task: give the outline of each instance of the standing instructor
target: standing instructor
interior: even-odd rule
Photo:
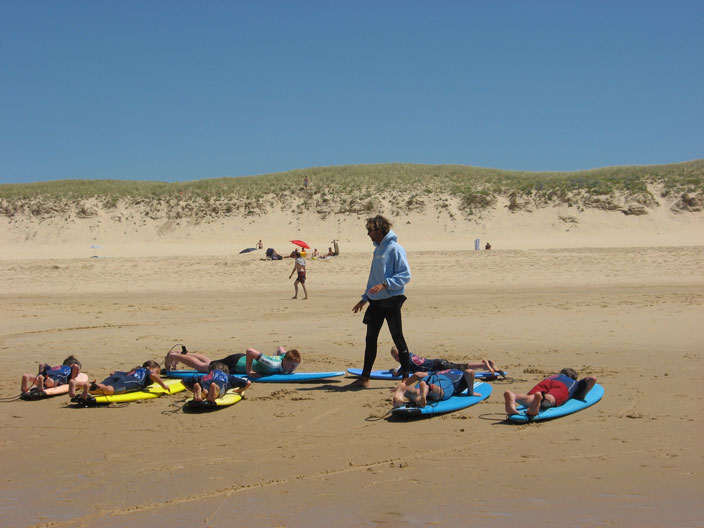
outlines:
[[[397,236],[391,229],[392,225],[384,216],[378,215],[366,221],[367,233],[375,247],[369,276],[366,289],[361,299],[353,308],[353,312],[358,313],[369,302],[363,320],[367,326],[364,365],[361,377],[348,386],[368,388],[371,371],[377,354],[377,344],[378,336],[384,321],[386,319],[394,344],[399,352],[400,372],[404,378],[408,376],[410,359],[408,350],[402,330],[401,308],[406,299],[405,294],[405,285],[410,281],[411,275],[405,250],[397,241]]]

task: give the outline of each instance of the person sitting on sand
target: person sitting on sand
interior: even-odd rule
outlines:
[[[472,369],[459,370],[451,369],[432,373],[422,372],[415,372],[408,378],[400,382],[394,391],[393,400],[393,407],[399,407],[404,405],[406,397],[419,408],[425,407],[428,402],[437,402],[446,400],[453,396],[461,393],[467,388],[470,396],[481,396],[473,391],[475,375]]]
[[[305,295],[304,300],[308,298],[306,286],[305,284],[306,280],[306,263],[298,251],[295,252],[296,258],[293,269],[290,274],[289,279],[293,276],[294,272],[297,273],[297,278],[294,282],[294,286],[295,292],[293,299],[297,299],[298,292],[298,288],[299,282],[303,289]]]
[[[279,346],[274,356],[265,355],[252,348],[248,348],[245,353],[232,354],[224,358],[215,361],[221,362],[227,366],[230,373],[245,374],[256,377],[260,375],[265,375],[283,373],[291,373],[300,365],[301,357],[297,349],[286,350],[283,346]],[[212,361],[206,355],[181,351],[170,351],[165,360],[165,371],[172,370],[179,362],[199,372],[206,373],[210,371],[209,367]]]
[[[323,255],[318,257],[321,260],[325,260],[331,258],[335,256],[333,252],[332,248],[329,247],[327,253]]]
[[[148,385],[152,383],[158,383],[165,391],[170,392],[170,388],[161,379],[158,374],[159,368],[159,364],[152,360],[148,360],[140,367],[136,367],[128,372],[116,371],[100,383],[92,382],[79,382],[75,379],[70,380],[69,385],[69,395],[74,403],[84,403],[88,401],[89,394],[96,395],[107,396],[117,394],[122,394],[142,390]],[[82,395],[77,395],[77,390],[82,390]]]
[[[536,416],[540,410],[562,405],[570,398],[583,399],[596,382],[596,378],[590,376],[577,381],[578,375],[573,368],[563,368],[559,374],[548,377],[536,385],[526,394],[517,394],[510,391],[504,391],[505,406],[506,414],[511,415],[518,414],[516,406],[517,402],[527,407],[526,414],[530,418]]]
[[[236,392],[241,394],[245,390],[251,386],[251,381],[245,379],[234,375],[230,375],[228,367],[224,363],[217,361],[213,361],[209,366],[209,371],[207,375],[194,375],[184,379],[183,383],[186,388],[194,393],[193,400],[197,402],[205,401],[214,402],[218,398],[223,397],[228,390],[232,389]]]
[[[26,393],[29,389],[36,390],[43,393],[45,389],[67,384],[79,374],[82,367],[80,361],[72,355],[71,355],[63,361],[62,365],[52,367],[46,363],[39,363],[38,375],[24,374],[21,381],[21,392]]]
[[[316,259],[320,257],[320,255],[316,247],[313,252],[311,257],[312,259]]]
[[[284,258],[273,248],[268,248],[266,251],[265,258],[261,260],[281,260]]]
[[[469,369],[480,370],[488,370],[493,375],[503,375],[503,371],[497,369],[495,364],[492,360],[484,359],[480,361],[468,363],[457,363],[451,362],[445,359],[429,359],[410,353],[410,372],[434,372],[451,369],[462,370]],[[400,363],[398,351],[396,347],[392,346],[390,353],[394,360]],[[400,366],[389,371],[394,375],[400,375]]]

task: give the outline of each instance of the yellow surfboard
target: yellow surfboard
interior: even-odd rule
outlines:
[[[150,384],[142,390],[113,395],[100,396],[94,395],[96,404],[118,403],[129,402],[146,399],[153,399],[168,394],[174,394],[186,390],[181,380],[171,379],[167,379],[163,382],[169,387],[170,391],[169,393],[159,385],[155,383]]]
[[[183,408],[184,412],[205,412],[220,409],[224,407],[233,405],[243,399],[243,394],[238,393],[231,389],[230,388],[223,397],[217,398],[214,402],[202,401],[195,402],[192,397],[186,401]]]

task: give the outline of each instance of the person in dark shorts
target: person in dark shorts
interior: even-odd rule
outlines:
[[[34,375],[30,374],[24,374],[21,383],[21,392],[24,393],[31,389],[43,392],[45,388],[56,387],[67,384],[79,374],[82,367],[80,361],[72,355],[71,355],[63,361],[62,365],[52,367],[46,363],[39,363],[38,374]]]
[[[204,401],[215,402],[216,399],[225,395],[228,390],[232,389],[236,392],[241,393],[251,386],[251,381],[245,379],[234,375],[229,374],[229,369],[223,362],[215,361],[210,364],[210,370],[207,375],[194,375],[183,380],[183,382],[187,389],[194,393],[193,400],[197,402]]]
[[[526,415],[530,417],[536,416],[540,410],[562,405],[570,398],[583,399],[596,382],[596,378],[590,376],[577,381],[578,375],[573,368],[564,368],[558,373],[543,380],[532,388],[527,394],[517,394],[510,391],[504,391],[505,409],[508,415],[517,414],[516,402],[527,407]]]
[[[221,359],[213,360],[202,354],[189,352],[178,351],[170,351],[165,360],[165,371],[172,370],[179,362],[201,373],[209,373],[210,365],[215,361],[221,362],[226,365],[230,373],[243,374],[250,374],[247,368],[247,362],[250,361],[251,375],[261,375],[291,373],[298,367],[301,361],[301,356],[297,349],[288,350],[280,345],[275,354],[271,356],[264,354],[253,348],[248,348],[245,353],[232,354]]]
[[[153,383],[158,383],[165,391],[170,392],[169,388],[159,376],[159,364],[152,360],[148,360],[140,367],[136,367],[128,372],[118,371],[114,372],[100,383],[92,382],[79,382],[74,379],[69,382],[69,395],[73,401],[78,403],[87,401],[89,395],[98,395],[105,396],[138,391]],[[82,391],[82,395],[77,395],[78,390]]]
[[[393,407],[403,406],[407,398],[418,407],[425,407],[428,402],[437,402],[446,400],[456,394],[460,394],[467,388],[470,396],[480,396],[473,391],[475,375],[472,369],[459,370],[453,369],[436,372],[417,372],[399,384],[394,391],[393,400]]]
[[[294,293],[293,299],[297,299],[298,293],[298,285],[301,284],[305,295],[304,300],[308,298],[306,286],[306,263],[299,252],[295,250],[295,261],[293,269],[290,274],[289,279],[293,276],[294,272],[297,273],[297,277],[294,283],[295,295]]]
[[[410,372],[434,372],[451,369],[462,370],[469,368],[476,370],[480,369],[489,371],[492,374],[500,374],[504,371],[497,369],[494,361],[486,359],[478,361],[466,363],[457,363],[449,361],[445,359],[429,359],[410,353]],[[389,352],[396,362],[400,362],[398,351],[394,345]],[[391,374],[398,375],[400,371],[400,367],[390,370]]]

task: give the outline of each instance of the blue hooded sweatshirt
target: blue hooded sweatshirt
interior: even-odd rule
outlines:
[[[405,250],[397,241],[397,236],[391,229],[384,238],[375,248],[366,290],[362,297],[364,301],[386,299],[394,296],[403,295],[405,291],[405,285],[411,280],[411,274]],[[387,287],[372,295],[367,294],[368,290],[373,286],[384,282],[386,280]]]

